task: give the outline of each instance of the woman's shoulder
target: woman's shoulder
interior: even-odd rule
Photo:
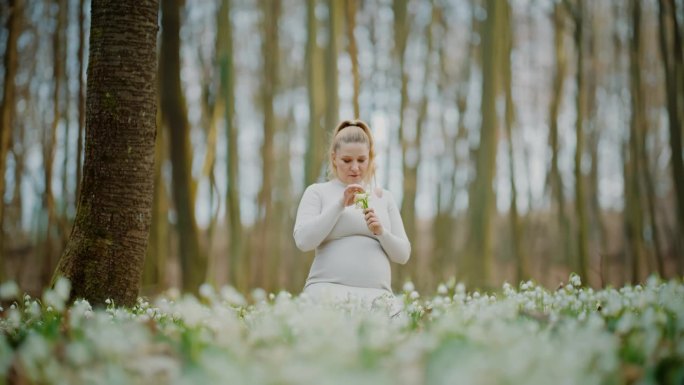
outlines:
[[[333,189],[335,187],[333,182],[331,181],[322,181],[318,182],[315,182],[311,184],[306,187],[305,192],[314,193],[324,193],[328,192]]]
[[[378,186],[373,188],[371,192],[373,197],[378,198],[382,200],[390,201],[394,200],[394,197],[392,193],[387,189],[380,186]]]

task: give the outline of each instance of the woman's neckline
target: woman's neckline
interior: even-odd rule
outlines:
[[[336,177],[331,180],[333,183],[342,187],[346,187],[348,185],[342,181],[338,178]]]

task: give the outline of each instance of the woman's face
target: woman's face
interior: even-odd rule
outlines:
[[[369,164],[369,148],[367,144],[363,143],[342,143],[333,155],[333,160],[336,170],[337,177],[345,184],[358,184],[362,183],[367,172]]]

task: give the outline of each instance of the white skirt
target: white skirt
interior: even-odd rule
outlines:
[[[382,289],[358,287],[332,283],[322,282],[309,284],[305,287],[303,292],[315,301],[338,301],[342,302],[347,301],[358,301],[370,306],[376,300],[382,297],[388,298],[391,305],[390,311],[392,316],[396,315],[403,307],[403,304],[396,298],[392,292]]]

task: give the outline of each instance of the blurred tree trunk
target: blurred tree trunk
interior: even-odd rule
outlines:
[[[273,244],[274,234],[276,230],[273,199],[275,159],[274,138],[276,130],[275,114],[273,105],[278,85],[278,64],[279,56],[278,29],[280,10],[280,0],[261,0],[263,37],[262,47],[263,67],[263,75],[261,89],[261,97],[264,119],[263,140],[261,150],[262,162],[262,183],[258,198],[258,230],[256,234],[253,271],[253,285],[270,289],[269,264],[278,265],[280,252]]]
[[[600,59],[599,44],[599,37],[603,33],[602,26],[598,24],[599,19],[594,11],[590,10],[588,14],[593,31],[588,40],[589,45],[588,52],[590,52],[589,59],[590,64],[587,73],[587,120],[588,124],[587,145],[591,160],[591,166],[587,180],[587,193],[591,226],[589,231],[590,237],[594,244],[600,259],[607,251],[607,236],[599,199],[600,194],[599,173],[598,165],[601,159],[599,150],[602,128],[599,121],[598,110],[597,92],[599,85],[599,80],[605,77],[604,73],[599,64]],[[603,287],[603,278],[599,267],[598,274]]]
[[[638,146],[640,151],[639,156],[639,160],[641,167],[641,171],[642,181],[645,191],[645,195],[648,212],[651,242],[654,250],[653,257],[655,264],[655,269],[661,277],[665,277],[666,273],[664,262],[664,256],[661,243],[661,236],[657,218],[656,202],[657,196],[655,189],[656,182],[653,177],[652,171],[653,169],[648,155],[647,146],[647,140],[649,133],[653,131],[652,123],[650,123],[645,112],[646,104],[650,98],[647,92],[644,90],[644,98],[640,99],[644,105],[642,107],[643,130],[639,134],[639,141]],[[639,63],[643,63],[644,57],[642,42],[639,47]],[[649,262],[649,269],[653,271],[652,262]],[[640,83],[642,87],[644,83]]]
[[[510,180],[511,196],[509,215],[512,237],[513,255],[516,266],[516,283],[529,278],[529,269],[525,255],[523,253],[521,245],[523,241],[522,227],[520,221],[517,205],[517,192],[514,153],[513,126],[515,123],[515,115],[512,91],[512,80],[511,57],[513,49],[514,30],[512,22],[512,10],[509,2],[502,2],[503,11],[502,30],[504,36],[505,54],[501,61],[503,68],[503,75],[505,98],[505,126],[508,139],[509,176]]]
[[[352,102],[354,111],[354,119],[360,118],[359,100],[360,86],[359,70],[357,48],[354,32],[356,24],[357,0],[346,0],[345,9],[346,22],[347,40],[347,44],[348,52],[352,66],[353,92]]]
[[[293,108],[291,106],[286,120],[279,120],[279,138],[281,138],[274,149],[277,161],[274,165],[274,188],[273,203],[274,209],[273,250],[272,254],[275,259],[274,263],[268,263],[270,286],[276,290],[292,290],[288,285],[294,273],[293,263],[295,251],[293,245],[291,234],[294,224],[290,211],[293,200],[292,193],[292,178],[290,166],[291,162],[291,153],[289,144],[293,136],[291,131],[295,124]],[[297,76],[293,72],[292,77]]]
[[[92,305],[102,305],[108,297],[118,305],[132,306],[137,299],[150,226],[152,201],[156,104],[156,42],[159,4],[155,1],[142,2],[126,0],[111,1],[93,0],[88,74],[86,147],[83,184],[76,217],[69,242],[56,269],[54,278],[64,276],[72,281],[71,298],[86,298]]]
[[[82,176],[83,146],[83,136],[85,128],[85,105],[86,89],[84,68],[86,60],[85,43],[85,0],[79,0],[78,17],[79,38],[78,43],[78,53],[77,53],[79,65],[78,78],[78,128],[76,158],[76,188],[75,199],[77,203],[80,195]]]
[[[3,85],[3,92],[2,103],[0,110],[0,198],[4,197],[5,193],[5,177],[6,163],[12,131],[15,105],[15,77],[17,69],[17,41],[22,22],[24,9],[24,0],[9,0],[9,14],[7,18],[7,36],[3,66],[5,71]],[[5,233],[4,228],[5,206],[4,199],[0,199],[0,282],[5,280]]]
[[[553,93],[549,109],[549,121],[550,127],[549,140],[552,154],[549,178],[553,199],[556,203],[558,224],[561,238],[563,261],[570,266],[572,252],[569,220],[565,210],[565,195],[563,182],[559,167],[559,132],[558,123],[560,106],[562,102],[567,66],[566,48],[564,44],[565,34],[565,15],[561,4],[555,4],[554,9],[554,42],[556,66],[553,79]],[[542,271],[546,270],[548,264],[545,262]]]
[[[44,188],[42,198],[42,205],[45,215],[45,239],[42,252],[44,260],[42,266],[41,282],[45,284],[49,282],[56,263],[53,247],[53,225],[56,219],[56,211],[52,183],[57,131],[62,115],[62,97],[65,74],[64,70],[66,57],[65,39],[66,27],[67,5],[66,0],[59,0],[57,7],[57,22],[53,37],[53,75],[54,79],[53,100],[53,111],[51,127],[44,132],[43,145]]]
[[[438,184],[436,190],[436,203],[437,211],[433,223],[433,237],[430,269],[433,274],[433,281],[429,284],[430,289],[454,272],[447,269],[453,265],[448,262],[448,257],[453,251],[453,241],[454,219],[452,214],[455,200],[456,183],[455,176],[458,163],[458,157],[456,153],[456,135],[449,135],[448,130],[449,123],[446,118],[446,114],[442,114],[440,121],[442,139],[444,144],[444,148],[439,158],[437,166]],[[448,81],[448,67],[446,55],[447,50],[452,48],[442,40],[437,40],[438,48],[439,77],[437,83],[439,98],[444,97]],[[442,35],[449,33],[448,24],[445,19],[443,9],[436,3],[435,8],[437,25]],[[463,79],[459,79],[458,83],[460,87],[467,83],[467,75]],[[459,107],[459,124],[463,116]],[[466,62],[462,67],[468,69],[470,63]]]
[[[220,88],[220,69],[217,65],[219,52],[221,50],[222,38],[221,34],[218,30],[222,28],[221,12],[217,11],[217,32],[214,41],[214,55],[206,59],[201,47],[195,47],[199,61],[201,94],[200,99],[200,123],[204,136],[206,149],[202,158],[202,166],[198,178],[193,181],[193,190],[197,191],[198,184],[205,179],[208,183],[208,198],[198,198],[195,193],[195,206],[204,204],[209,215],[207,227],[203,237],[207,258],[207,269],[205,279],[207,283],[216,284],[217,262],[218,254],[213,252],[214,237],[220,209],[222,203],[217,185],[215,168],[217,156],[218,130],[218,123],[224,115],[224,105],[220,89],[214,90],[215,74],[219,74],[218,84]]]
[[[242,290],[247,290],[246,272],[243,267],[243,233],[238,188],[239,175],[238,166],[239,159],[238,146],[238,130],[235,119],[235,71],[233,57],[233,29],[230,16],[232,11],[231,0],[222,0],[219,12],[219,39],[221,43],[219,47],[218,56],[220,68],[221,99],[224,104],[224,116],[226,131],[227,153],[227,184],[226,215],[228,227],[229,245],[229,280],[230,284]]]
[[[201,173],[196,183],[204,179],[208,179],[209,195],[207,199],[199,199],[195,204],[206,204],[209,216],[206,232],[207,267],[206,282],[215,283],[216,261],[212,248],[221,202],[217,196],[219,192],[217,186],[215,169],[218,138],[218,123],[224,114],[223,110],[224,104],[220,95],[216,93],[212,94],[212,87],[214,71],[213,66],[217,59],[212,57],[209,62],[204,65],[204,74],[202,78],[201,124],[205,131],[206,149],[202,163]],[[215,53],[219,51],[217,34],[216,49]],[[218,205],[215,207],[214,201],[218,201]],[[202,57],[200,51],[197,56]]]
[[[501,12],[501,2],[497,0],[487,0],[486,5],[487,16],[482,33],[482,88],[481,111],[482,120],[479,145],[476,156],[476,175],[473,184],[469,208],[470,224],[467,251],[465,264],[466,268],[462,272],[462,277],[467,283],[476,287],[486,287],[489,283],[493,262],[492,241],[492,235],[493,215],[495,211],[495,194],[493,188],[493,183],[495,178],[498,132],[498,120],[496,110],[496,104],[499,82],[499,72],[497,66],[500,60]]]
[[[166,274],[167,258],[169,251],[168,243],[169,237],[168,211],[169,207],[166,189],[162,173],[162,166],[167,159],[165,148],[166,144],[166,137],[163,130],[159,129],[157,133],[155,141],[154,157],[155,161],[154,166],[154,177],[153,182],[154,188],[151,212],[151,222],[149,240],[144,263],[142,284],[143,288],[150,287],[155,288],[149,292],[162,291],[166,285]],[[156,115],[156,126],[162,128],[161,109],[158,109]],[[157,106],[160,102],[159,96],[157,96]],[[158,87],[162,86],[158,83]]]
[[[584,279],[588,279],[589,267],[589,260],[587,246],[587,222],[585,204],[585,182],[581,167],[582,158],[584,154],[584,126],[586,103],[586,93],[584,81],[584,34],[583,27],[584,19],[583,0],[577,0],[574,5],[566,2],[573,19],[575,29],[573,34],[576,50],[576,98],[575,102],[577,114],[575,135],[576,143],[574,162],[575,192],[575,204],[577,236],[577,258],[574,264],[578,274]]]
[[[322,101],[325,97],[324,86],[325,82],[321,49],[317,46],[317,28],[318,22],[315,14],[316,0],[307,0],[307,30],[306,63],[307,85],[309,108],[309,125],[307,139],[307,146],[305,158],[305,187],[315,182],[320,177],[326,158],[325,142],[327,129],[332,131],[333,127],[322,127],[321,122],[324,112],[324,105]]]
[[[671,165],[675,190],[677,215],[677,232],[675,238],[678,257],[677,261],[679,275],[684,274],[684,230],[684,163],[682,151],[682,131],[684,131],[684,56],[682,44],[683,38],[681,28],[678,24],[677,14],[678,6],[674,0],[659,0],[659,28],[660,46],[664,68],[670,140],[671,160]]]
[[[399,124],[398,130],[399,142],[402,149],[402,160],[406,156],[404,139],[405,133],[405,114],[408,104],[408,78],[406,73],[405,54],[409,29],[407,5],[408,0],[393,0],[394,26],[394,53],[399,63],[400,95]],[[393,286],[397,286],[404,280],[406,272],[395,264],[392,264],[393,269],[392,276]],[[406,208],[402,212],[402,219],[407,228],[407,235],[412,242],[415,238],[413,228],[414,218],[406,218]],[[410,199],[405,192],[403,197],[401,206],[404,207],[406,201]],[[406,179],[406,174],[402,176]],[[390,172],[388,167],[387,172]],[[402,169],[404,167],[402,162]]]
[[[317,43],[317,36],[318,22],[315,12],[316,0],[307,0],[307,32],[306,55],[306,69],[309,112],[309,121],[305,159],[304,186],[309,186],[318,180],[324,168],[326,157],[325,139],[327,130],[332,130],[332,127],[321,127],[321,121],[325,113],[323,100],[325,96],[324,87],[325,83],[322,53]],[[303,280],[303,269],[304,263],[299,259],[295,259],[293,270],[295,275],[291,278],[300,285]],[[310,259],[314,253],[310,252],[306,254]]]
[[[326,127],[325,125],[326,132],[330,132],[335,128],[338,123],[339,118],[338,111],[338,67],[337,63],[338,57],[338,46],[337,42],[339,31],[340,10],[339,9],[341,2],[337,0],[328,0],[328,44],[325,57],[325,75],[326,93],[325,98],[326,102],[325,117]]]
[[[199,285],[204,281],[207,268],[207,257],[200,248],[198,230],[195,218],[194,197],[194,192],[191,186],[192,177],[191,172],[192,156],[190,151],[189,132],[189,125],[187,119],[185,101],[181,86],[180,73],[180,16],[181,6],[179,0],[163,0],[161,10],[162,14],[161,21],[162,26],[161,39],[160,72],[161,79],[160,86],[162,122],[169,130],[170,157],[172,166],[172,189],[177,221],[176,227],[179,240],[179,254],[183,289],[188,291],[197,292]]]
[[[71,207],[75,206],[73,200],[73,196],[70,192],[69,160],[73,152],[70,147],[72,126],[70,117],[71,105],[71,98],[69,72],[67,68],[67,59],[69,48],[67,36],[70,25],[70,19],[71,7],[69,1],[65,1],[64,25],[62,59],[65,64],[63,68],[63,75],[65,84],[64,89],[65,94],[63,108],[64,124],[64,128],[61,147],[63,151],[63,161],[61,178],[62,182],[62,191],[60,192],[62,204],[59,214],[59,222],[57,230],[60,235],[60,248],[62,251],[68,240],[69,233],[68,231],[71,224],[70,213]]]
[[[401,207],[401,215],[408,236],[412,243],[411,262],[408,266],[410,277],[419,281],[425,281],[421,276],[421,260],[415,258],[421,249],[422,241],[418,233],[418,227],[415,204],[417,194],[418,176],[418,168],[422,159],[422,147],[423,128],[428,119],[428,112],[430,77],[432,71],[430,58],[433,50],[433,40],[432,29],[437,17],[433,9],[431,21],[426,26],[425,34],[426,50],[423,71],[423,80],[420,105],[418,109],[414,138],[409,138],[402,134],[402,166],[404,198]]]
[[[642,166],[640,162],[640,140],[641,134],[644,130],[645,116],[643,97],[643,90],[641,82],[640,54],[641,30],[641,15],[640,0],[631,0],[632,20],[632,33],[629,52],[630,64],[630,79],[631,109],[632,113],[630,127],[629,143],[625,161],[626,165],[625,185],[626,197],[625,213],[627,237],[631,259],[631,283],[637,283],[641,276],[641,269],[640,265],[643,258],[643,218],[640,200],[642,193],[639,181]]]
[[[647,260],[649,268],[649,274],[655,271],[662,277],[665,277],[664,257],[661,242],[661,235],[657,220],[655,182],[653,178],[653,170],[648,153],[647,146],[649,134],[653,131],[654,122],[649,119],[647,111],[654,107],[648,102],[657,98],[650,97],[653,93],[652,88],[659,85],[650,85],[640,79],[638,85],[642,89],[641,96],[638,100],[641,104],[639,113],[641,117],[642,124],[642,128],[639,132],[638,142],[639,154],[638,154],[641,171],[641,178],[640,182],[643,186],[645,202],[647,206],[648,221],[648,226],[650,230],[650,237],[649,242],[653,249],[651,255]],[[652,67],[644,64],[649,62],[645,52],[643,38],[640,38],[639,42],[632,42],[637,45],[637,55],[636,62],[640,71],[653,71]],[[636,8],[633,8],[633,24],[637,21]],[[641,31],[636,31],[639,36],[643,35]]]

